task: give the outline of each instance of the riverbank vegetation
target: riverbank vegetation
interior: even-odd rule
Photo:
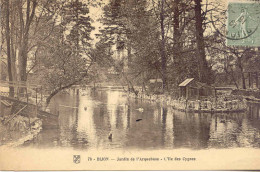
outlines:
[[[15,147],[19,146],[23,144],[28,141],[32,140],[42,129],[42,121],[38,118],[30,118],[19,115],[17,116],[16,116],[10,120],[10,117],[6,116],[2,117],[0,117],[1,122],[0,125],[0,146]]]

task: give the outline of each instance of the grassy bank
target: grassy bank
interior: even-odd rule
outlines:
[[[21,145],[26,142],[31,140],[38,135],[42,128],[42,121],[37,118],[33,118],[29,119],[28,117],[21,116],[19,115],[10,120],[10,116],[2,117],[0,117],[1,122],[0,123],[0,146],[12,147],[16,147]]]

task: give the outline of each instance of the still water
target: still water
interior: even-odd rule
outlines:
[[[156,150],[183,148],[196,149],[221,148],[250,147],[260,148],[260,104],[251,104],[248,113],[212,114],[184,113],[174,110],[170,107],[163,107],[159,104],[146,101],[137,100],[127,97],[126,93],[121,91],[103,90],[83,90],[77,95],[61,94],[56,96],[52,101],[50,107],[52,113],[59,113],[59,129],[49,129],[43,130],[37,138],[27,146],[32,147],[44,148],[61,147],[71,147],[77,149],[152,149]],[[107,138],[112,132],[112,139]]]

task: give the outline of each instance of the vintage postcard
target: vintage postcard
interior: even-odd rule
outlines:
[[[0,170],[155,170],[259,170],[260,164],[260,2],[251,0],[69,0],[5,0],[1,2],[0,17]]]

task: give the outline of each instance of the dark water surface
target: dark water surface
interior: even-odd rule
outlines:
[[[157,150],[164,149],[187,148],[193,149],[222,148],[251,147],[260,148],[260,112],[259,110],[260,104],[251,104],[248,113],[212,114],[187,113],[176,111],[169,107],[165,108],[156,103],[128,98],[125,93],[120,91],[98,90],[95,91],[88,90],[81,91],[79,95],[72,96],[68,94],[61,94],[55,97],[51,104],[51,113],[60,113],[60,129],[53,129],[43,130],[35,141],[26,146],[42,148],[63,147],[72,147],[78,149],[152,149]],[[112,139],[108,139],[109,133],[112,133]]]

